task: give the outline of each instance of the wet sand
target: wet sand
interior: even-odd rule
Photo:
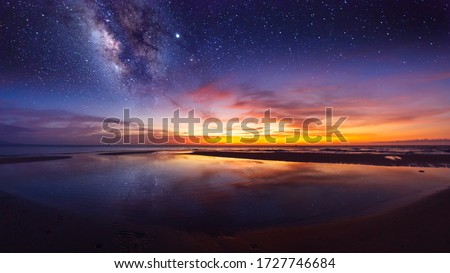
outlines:
[[[158,226],[141,225],[128,222],[102,222],[72,213],[41,205],[0,192],[0,252],[7,252],[450,252],[450,189],[446,189],[406,206],[369,216],[332,222],[318,225],[281,227],[261,229],[233,230],[210,232],[191,232]]]
[[[240,240],[251,243],[255,249],[266,252],[298,251],[303,252],[450,252],[450,188],[425,198],[415,203],[396,209],[375,215],[314,226],[280,228],[250,231],[238,233]]]
[[[239,158],[261,160],[271,160],[291,162],[327,163],[354,164],[384,166],[403,166],[426,167],[450,167],[450,154],[394,154],[390,155],[384,154],[363,154],[335,153],[308,153],[286,152],[237,152],[215,151],[196,151],[192,154],[207,156],[233,158]]]

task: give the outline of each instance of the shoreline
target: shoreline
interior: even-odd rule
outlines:
[[[260,152],[210,151],[194,150],[189,154],[201,156],[244,159],[292,162],[313,163],[346,164],[399,167],[450,168],[450,154],[382,154],[364,153],[360,154],[340,153],[327,153],[283,152]],[[0,164],[12,164],[45,161],[68,159],[73,158],[66,153],[59,155],[25,156],[8,156],[0,157]],[[148,150],[142,151],[125,151],[103,152],[89,152],[95,155],[102,156],[142,155],[152,154],[162,151]]]

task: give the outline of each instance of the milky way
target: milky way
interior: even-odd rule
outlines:
[[[1,45],[4,58],[0,65],[5,73],[13,73],[16,78],[19,74],[22,80],[18,83],[27,86],[36,86],[43,91],[72,96],[85,96],[89,99],[101,96],[131,96],[143,99],[152,99],[164,94],[164,86],[167,86],[170,70],[177,67],[177,58],[183,51],[177,44],[171,16],[163,5],[146,1],[92,1],[49,1],[45,3],[28,1],[10,1],[2,8],[1,29],[4,38]],[[10,79],[2,77],[2,81],[10,83]],[[87,95],[86,91],[95,93]]]
[[[364,52],[363,58],[385,58],[393,51],[402,49],[402,61],[406,66],[419,63],[426,66],[430,62],[445,62],[450,36],[448,3],[441,1],[422,2],[418,1],[320,1],[316,2],[300,1],[271,2],[249,1],[150,1],[67,0],[63,1],[8,1],[1,7],[0,30],[3,38],[0,44],[2,54],[1,69],[9,78],[2,77],[2,81],[9,85],[26,84],[58,94],[71,96],[87,89],[95,92],[90,97],[98,95],[130,94],[141,98],[169,92],[180,92],[220,77],[245,71],[310,71],[323,66],[332,66],[337,63],[357,61],[353,56],[354,52]],[[13,81],[19,74],[22,81]]]
[[[139,86],[140,89],[133,88],[132,91],[136,91],[145,92],[147,88],[157,85],[165,77],[167,68],[166,57],[169,46],[167,42],[168,33],[160,23],[162,20],[157,12],[150,4],[140,3],[136,1],[129,1],[125,2],[119,1],[110,2],[102,1],[88,1],[86,7],[86,12],[88,15],[88,29],[91,34],[92,41],[98,48],[112,70],[118,75],[125,85],[134,87]]]

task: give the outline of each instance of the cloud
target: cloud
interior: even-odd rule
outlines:
[[[359,135],[364,138],[379,136],[384,140],[389,139],[405,138],[406,133],[411,134],[410,138],[441,138],[450,133],[448,129],[441,127],[450,114],[447,91],[441,86],[433,84],[439,81],[447,79],[448,73],[431,73],[418,75],[408,75],[404,74],[383,76],[377,76],[367,79],[357,78],[344,81],[338,79],[334,85],[333,80],[312,82],[308,81],[300,82],[292,81],[277,88],[262,86],[258,83],[233,83],[227,79],[221,79],[215,82],[211,82],[189,92],[177,100],[181,108],[194,108],[202,113],[207,113],[223,120],[233,117],[262,117],[265,110],[270,108],[273,116],[279,119],[286,117],[293,117],[296,122],[287,127],[301,128],[301,124],[305,118],[310,117],[324,118],[325,107],[333,107],[336,118],[343,115],[349,117],[343,125],[355,136]]]
[[[212,83],[210,83],[203,85],[196,89],[188,93],[187,92],[187,97],[191,98],[194,102],[202,104],[212,103],[217,101],[218,100],[226,100],[232,98],[235,94],[230,90],[223,88],[222,88],[215,82]]]
[[[340,128],[353,140],[376,141],[385,141],[430,138],[444,138],[450,134],[450,130],[447,125],[450,114],[448,92],[439,82],[447,79],[448,72],[409,76],[401,75],[342,81],[335,83],[331,80],[327,81],[289,81],[278,88],[257,83],[239,82],[228,78],[206,83],[188,92],[175,95],[167,99],[185,115],[191,109],[195,109],[196,115],[201,118],[216,117],[224,121],[234,117],[246,118],[250,117],[261,118],[266,110],[270,108],[273,117],[280,119],[286,117],[294,118],[294,123],[286,125],[286,129],[301,128],[304,119],[310,117],[324,118],[326,107],[333,107],[335,121],[341,116],[349,117]],[[42,110],[19,107],[0,100],[0,141],[10,142],[57,144],[98,144],[102,135],[101,124],[103,117],[75,113],[63,110]],[[172,131],[163,131],[155,125],[155,130],[161,135],[171,135]],[[131,135],[136,136],[140,133],[133,129]],[[173,112],[169,111],[166,117],[170,118]]]
[[[88,115],[78,114],[63,110],[43,110],[15,107],[0,107],[0,141],[13,143],[36,144],[98,144],[100,138],[101,128],[101,123],[104,118]]]

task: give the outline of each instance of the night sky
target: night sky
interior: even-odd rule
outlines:
[[[0,1],[0,142],[58,144],[98,144],[101,119],[111,116],[121,117],[123,108],[130,108],[133,115],[144,118],[170,116],[174,109],[186,110],[193,108],[203,117],[214,116],[224,119],[232,117],[260,116],[265,109],[271,108],[275,116],[305,117],[323,114],[324,107],[331,106],[337,115],[350,116],[344,129],[350,142],[358,143],[401,140],[450,138],[450,8],[447,1],[187,1],[30,1]]]

